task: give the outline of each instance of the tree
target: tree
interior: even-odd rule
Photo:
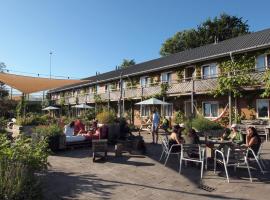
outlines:
[[[128,60],[130,59],[123,59],[123,60],[120,66],[118,67],[121,69],[126,68],[130,66],[134,65],[137,63],[133,60],[135,59]]]
[[[210,18],[205,21],[199,25],[198,25],[197,29],[183,30],[185,31],[178,32],[173,36],[165,41],[162,45],[160,52],[160,56],[165,56],[189,49],[216,42],[221,41],[242,35],[249,33],[249,26],[245,20],[244,22],[242,17],[233,16],[223,13],[219,17],[215,17],[212,21]]]
[[[8,91],[6,90],[5,85],[4,83],[0,81],[0,96],[1,100],[9,95]],[[0,63],[0,73],[4,71],[6,67],[5,63],[1,62]]]

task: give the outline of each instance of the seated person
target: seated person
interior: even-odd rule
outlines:
[[[261,139],[257,132],[257,130],[253,127],[248,127],[247,130],[246,140],[246,144],[243,146],[251,148],[255,153],[257,155],[258,152],[261,144]]]
[[[169,125],[169,120],[164,116],[161,127],[162,127],[162,130],[163,128],[165,132],[168,133]]]
[[[104,125],[102,127],[98,127],[95,131],[89,131],[85,134],[82,134],[82,136],[84,136],[87,140],[96,139],[104,139],[108,138],[108,126]]]
[[[85,125],[82,123],[80,119],[77,119],[75,122],[74,129],[74,133],[75,135],[80,134],[86,133],[85,129]]]
[[[231,131],[229,135],[224,137],[222,137],[222,139],[227,140],[229,140],[236,144],[240,145],[243,144],[243,136],[240,131],[237,130],[237,126],[236,124],[232,124],[231,129]]]
[[[189,129],[188,134],[184,136],[185,145],[186,144],[200,144],[200,142],[199,137],[194,129]]]
[[[66,125],[65,125],[64,129],[64,133],[66,136],[66,142],[73,142],[84,141],[85,139],[85,137],[81,135],[79,135],[75,136],[74,133],[74,125],[75,127],[74,123],[75,124],[73,120],[70,124]]]
[[[175,125],[173,128],[173,130],[169,137],[169,149],[170,149],[172,145],[177,144],[183,144],[184,142],[184,141],[181,135],[181,127],[179,125]],[[171,152],[179,152],[181,151],[181,147],[180,146],[178,147],[173,147]]]

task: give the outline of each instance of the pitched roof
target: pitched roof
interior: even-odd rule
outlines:
[[[264,30],[229,39],[220,42],[215,44],[210,44],[203,46],[184,51],[164,57],[137,64],[123,69],[115,70],[86,78],[82,80],[90,80],[86,85],[90,85],[94,83],[99,82],[107,81],[115,79],[119,79],[121,73],[123,77],[125,77],[143,74],[160,70],[164,69],[168,69],[177,66],[181,66],[189,64],[195,64],[196,62],[200,62],[222,57],[230,56],[230,53],[241,53],[265,48],[270,47],[270,28]],[[84,84],[72,84],[74,85],[67,86],[50,91],[50,92],[59,91],[76,87],[80,87]]]

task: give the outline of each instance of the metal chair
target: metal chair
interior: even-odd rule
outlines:
[[[179,173],[181,173],[182,167],[182,162],[185,161],[185,162],[188,161],[197,163],[201,163],[201,180],[203,176],[204,163],[205,149],[200,146],[196,144],[181,144],[181,149],[180,164]]]
[[[166,138],[165,136],[162,140],[162,144],[161,142],[162,148],[162,153],[160,157],[159,161],[161,161],[163,157],[164,154],[166,159],[165,160],[164,166],[166,166],[166,164],[168,160],[170,155],[174,154],[180,156],[180,152],[181,154],[180,150],[179,152],[172,152],[173,148],[181,147],[181,145],[180,144],[176,144],[172,145],[169,149],[169,143],[167,139]]]
[[[249,159],[248,156],[250,151],[253,154],[256,161],[262,173],[264,173],[258,159],[255,158],[255,154],[253,150],[249,148],[241,147],[233,149],[229,148],[228,151],[226,158],[226,160],[223,152],[219,150],[215,150],[214,163],[214,173],[216,173],[216,169],[217,157],[218,153],[221,157],[221,159],[219,159],[219,163],[220,161],[224,166],[225,171],[228,183],[230,182],[227,167],[232,166],[233,166],[235,171],[236,171],[236,168],[241,166],[244,165],[247,167],[248,172],[250,180],[250,182],[252,182],[252,178],[250,170],[249,161],[248,163]]]

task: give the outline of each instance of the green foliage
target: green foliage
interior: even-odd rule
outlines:
[[[89,121],[93,120],[94,118],[95,120],[95,110],[93,109],[89,109],[85,111],[84,118]]]
[[[22,199],[33,200],[37,200],[42,198],[42,193],[40,181],[36,175],[37,172],[40,172],[46,169],[48,164],[47,160],[49,153],[47,146],[47,142],[45,139],[41,140],[35,142],[29,138],[23,137],[19,137],[13,142],[9,141],[5,135],[0,135],[0,199],[7,200],[12,200],[10,199],[18,200]]]
[[[256,80],[253,76],[248,75],[246,75],[254,70],[255,62],[255,57],[253,56],[243,55],[234,58],[234,61],[230,60],[227,60],[220,63],[220,69],[222,69],[221,75],[218,78],[218,84],[217,89],[212,92],[215,96],[228,94],[226,93],[231,92],[234,97],[241,97],[242,95],[241,91],[243,87],[250,86],[256,84]]]
[[[180,70],[176,71],[177,77],[177,81],[180,82],[184,79],[184,68],[181,68],[183,69],[178,69]]]
[[[45,115],[41,116],[37,114],[29,113],[27,113],[26,117],[17,117],[16,122],[16,124],[23,126],[27,126],[40,125],[48,125],[56,122],[56,119],[48,115]]]
[[[264,87],[265,88],[262,94],[261,93],[261,97],[266,98],[270,96],[270,70],[268,67],[265,72],[263,77]]]
[[[96,115],[96,119],[97,119],[99,123],[106,124],[111,124],[115,121],[116,117],[116,113],[114,111],[110,110],[111,111],[105,110],[101,112]]]
[[[95,103],[97,103],[98,104],[103,102],[101,96],[100,95],[95,93],[94,96]]]
[[[199,117],[196,117],[186,122],[185,125],[187,127],[191,127],[201,132],[201,131],[214,130],[221,129],[222,127],[219,123],[215,122],[213,122],[201,116],[197,116]]]
[[[212,20],[208,19],[199,25],[197,29],[183,30],[185,31],[178,32],[173,36],[165,41],[162,45],[160,51],[160,55],[165,56],[179,52],[185,50],[201,46],[206,44],[210,44],[215,42],[216,40],[221,41],[235,37],[245,34],[249,32],[249,27],[246,21],[245,21],[240,17],[228,15],[224,13],[217,17]]]
[[[25,100],[25,96],[23,95],[22,94],[20,102],[18,103],[16,109],[17,117],[23,117],[24,112],[24,108],[25,109],[27,105],[27,101]]]
[[[119,68],[123,68],[121,69],[126,68],[128,67],[136,64],[135,60],[134,59],[128,60],[130,59],[123,59],[122,63],[120,64]]]
[[[174,122],[175,124],[179,124],[184,123],[185,119],[186,121],[185,114],[183,112],[179,111],[178,111],[174,113]]]
[[[167,94],[167,92],[170,87],[168,83],[161,83],[160,88],[161,86],[161,92],[160,93],[162,97],[165,97]]]
[[[56,124],[51,124],[53,125],[45,126],[40,126],[36,127],[35,132],[41,136],[49,137],[53,136],[62,135],[63,133],[63,129]]]

